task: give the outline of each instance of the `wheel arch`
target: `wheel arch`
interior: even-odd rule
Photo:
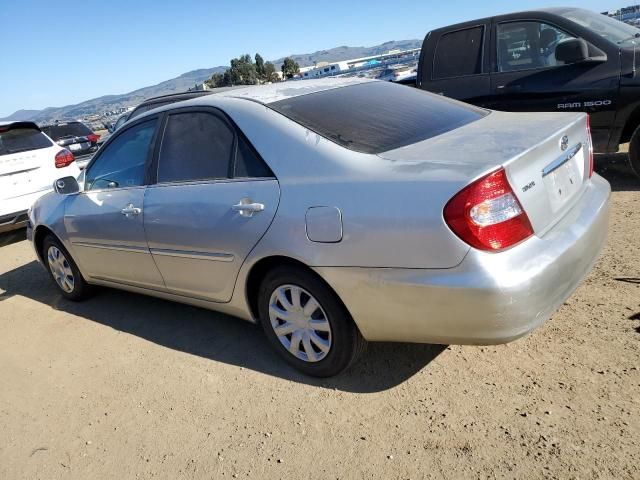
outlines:
[[[49,234],[53,236],[62,244],[60,238],[48,227],[44,225],[38,225],[34,231],[33,236],[33,240],[36,252],[41,262],[44,262],[44,259],[42,255],[42,248],[44,240]]]
[[[632,136],[635,131],[640,125],[640,105],[638,105],[631,113],[626,120],[619,139],[619,144],[623,144],[629,142]]]
[[[332,291],[338,300],[348,312],[348,309],[336,291],[318,272],[308,265],[301,261],[284,255],[273,255],[262,258],[252,265],[247,277],[245,285],[245,293],[247,302],[252,318],[259,320],[258,301],[258,295],[261,282],[270,271],[277,267],[285,266],[289,266],[303,269],[316,277]]]

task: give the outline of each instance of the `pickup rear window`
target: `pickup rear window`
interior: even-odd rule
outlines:
[[[67,137],[80,137],[89,135],[93,133],[89,128],[82,123],[78,122],[72,122],[68,123],[62,123],[53,125],[43,126],[42,129],[45,133],[55,141]]]
[[[0,156],[32,150],[47,148],[52,146],[51,141],[37,129],[33,128],[14,128],[4,129],[0,126]]]
[[[375,81],[298,96],[271,103],[267,106],[316,133],[348,149],[364,153],[376,154],[422,141],[458,128],[486,116],[488,111],[464,104],[414,88],[380,81]]]

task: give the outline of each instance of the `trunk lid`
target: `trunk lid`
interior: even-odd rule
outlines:
[[[404,170],[428,179],[442,178],[449,182],[452,196],[474,180],[500,167],[504,167],[509,182],[527,215],[536,234],[541,236],[558,221],[575,203],[586,186],[589,173],[589,156],[590,140],[587,128],[587,116],[582,113],[515,113],[493,112],[487,117],[437,137],[405,147],[379,154],[382,158],[392,161],[396,172]]]

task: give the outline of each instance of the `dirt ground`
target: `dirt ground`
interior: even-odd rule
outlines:
[[[85,303],[76,304],[61,300],[20,233],[1,237],[0,262],[0,479],[111,478],[299,478],[322,479],[374,478],[395,479],[446,478],[640,478],[640,185],[617,158],[600,161],[599,169],[614,187],[609,243],[589,278],[549,322],[524,339],[500,347],[474,347],[391,344],[371,345],[364,359],[348,373],[327,381],[307,378],[290,369],[272,353],[258,327],[223,315],[147,297],[106,289]]]

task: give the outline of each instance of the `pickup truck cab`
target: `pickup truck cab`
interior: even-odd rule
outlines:
[[[589,113],[595,153],[617,152],[620,144],[630,142],[629,159],[634,172],[640,176],[640,74],[640,30],[601,14],[578,8],[552,8],[490,17],[433,30],[427,34],[423,43],[417,74],[417,87],[487,108],[508,111],[580,111]]]

